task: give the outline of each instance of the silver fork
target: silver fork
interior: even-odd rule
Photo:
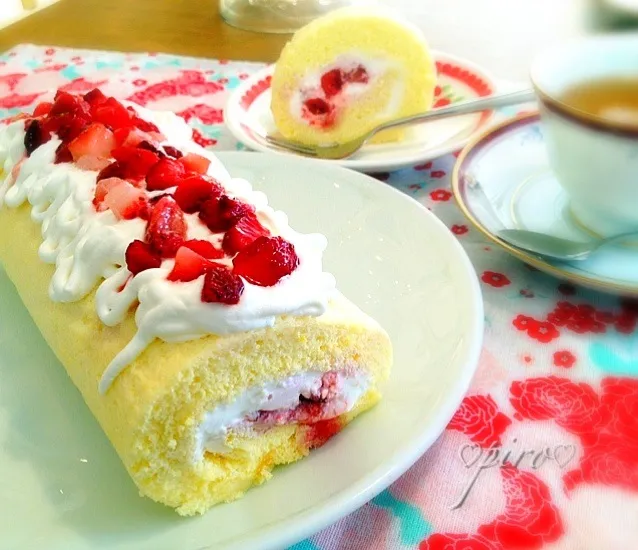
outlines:
[[[360,149],[368,140],[380,131],[408,124],[419,122],[428,122],[445,118],[475,113],[499,108],[511,105],[533,101],[535,97],[532,89],[491,96],[476,100],[458,103],[447,107],[435,109],[431,111],[394,120],[381,124],[359,137],[345,143],[325,146],[314,146],[269,136],[265,136],[266,141],[275,146],[307,156],[323,159],[342,159],[350,156]]]

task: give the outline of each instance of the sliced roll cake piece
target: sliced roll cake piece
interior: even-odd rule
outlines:
[[[277,129],[285,138],[306,144],[319,145],[342,143],[360,136],[383,122],[427,111],[432,107],[436,78],[436,67],[426,42],[419,29],[386,10],[351,7],[337,10],[316,20],[299,30],[285,46],[276,64],[272,80],[272,95],[271,108]],[[403,137],[405,130],[400,128],[383,131],[373,138],[377,142],[397,141]]]

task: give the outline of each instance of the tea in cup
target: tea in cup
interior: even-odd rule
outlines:
[[[531,73],[531,79],[538,96],[542,123],[550,164],[562,186],[569,195],[571,212],[579,224],[598,236],[605,237],[638,230],[638,36],[621,34],[594,37],[571,43],[541,54],[534,62]]]

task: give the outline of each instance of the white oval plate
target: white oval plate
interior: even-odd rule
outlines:
[[[368,144],[349,159],[326,161],[360,171],[368,172],[389,171],[427,161],[458,150],[464,146],[472,134],[486,126],[494,114],[490,112],[451,118],[410,127],[408,136],[402,142],[387,144]],[[247,147],[258,151],[297,155],[293,152],[277,147],[265,141],[265,135],[278,136],[270,108],[271,96],[270,80],[275,66],[270,66],[253,75],[239,86],[229,98],[224,111],[225,122],[235,138]],[[470,62],[448,54],[433,51],[438,73],[438,84],[435,95],[435,107],[441,107],[456,102],[474,99],[495,93],[497,86],[494,80],[485,70]]]
[[[218,154],[233,175],[251,180],[257,188],[269,194],[271,204],[288,212],[292,226],[304,232],[321,231],[330,239],[324,265],[336,276],[342,291],[389,330],[395,350],[395,366],[380,403],[303,461],[276,471],[273,479],[235,502],[213,508],[203,517],[184,519],[166,507],[140,497],[110,445],[28,315],[4,272],[0,269],[0,529],[3,548],[45,548],[49,550],[81,550],[107,546],[122,549],[279,549],[314,533],[356,509],[397,479],[440,435],[463,398],[475,370],[482,341],[483,317],[481,294],[473,267],[461,246],[441,222],[411,198],[367,176],[310,160],[244,152]]]

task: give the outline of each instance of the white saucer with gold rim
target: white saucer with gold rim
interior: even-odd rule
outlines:
[[[511,119],[487,131],[470,142],[459,157],[453,174],[453,190],[459,206],[469,221],[487,237],[518,258],[542,271],[590,288],[629,295],[638,295],[638,244],[609,245],[584,261],[563,262],[544,258],[513,246],[498,237],[498,231],[505,229],[525,229],[571,240],[585,242],[600,237],[583,225],[571,212],[568,196],[558,182],[549,165],[542,128],[538,114],[529,114]]]

